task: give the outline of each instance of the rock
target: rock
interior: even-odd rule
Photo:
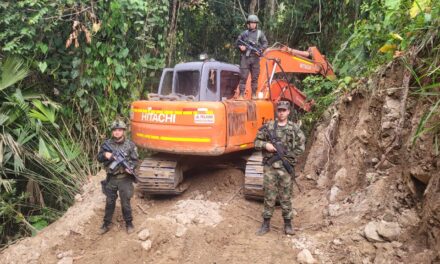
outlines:
[[[371,264],[371,262],[369,258],[367,257],[362,260],[362,264]]]
[[[352,238],[350,239],[354,242],[358,242],[362,240],[363,239],[361,234],[359,234],[360,232],[358,233],[353,233],[350,238]]]
[[[391,97],[387,96],[385,99],[385,103],[383,107],[385,109],[383,109],[386,115],[386,117],[390,120],[395,120],[399,118],[400,116],[400,101]]]
[[[335,239],[332,241],[334,245],[342,245],[343,244],[341,240],[339,239]]]
[[[400,258],[404,258],[406,254],[406,252],[399,248],[400,249],[397,249],[395,253],[397,257],[398,256]]]
[[[296,217],[298,215],[298,211],[297,210],[293,208],[292,211],[293,216]]]
[[[196,196],[200,195],[200,191],[199,190],[195,190],[192,194],[192,197],[196,197]]]
[[[74,198],[76,202],[82,202],[83,199],[81,194],[76,194]]]
[[[395,248],[400,248],[403,244],[397,241],[393,241],[392,243],[391,241],[392,246]]]
[[[307,242],[305,238],[303,237],[299,238],[293,238],[291,241],[293,245],[292,248],[295,249],[299,249],[301,250],[306,248],[307,246]]]
[[[304,249],[297,255],[297,259],[299,263],[304,264],[311,264],[316,263],[316,261],[313,257],[311,253],[308,249]]]
[[[379,175],[378,173],[372,172],[368,172],[370,173],[366,173],[366,178],[367,180],[370,184],[375,182],[378,179]]]
[[[428,171],[424,170],[424,168],[420,166],[415,166],[410,168],[410,175],[415,178],[424,183],[424,184],[428,184],[431,177],[431,175]]]
[[[65,257],[69,257],[73,256],[73,250],[69,250],[67,251],[58,253],[57,256],[58,259],[61,259]]]
[[[336,200],[337,196],[340,191],[340,189],[336,186],[335,185],[331,188],[330,192],[329,199],[330,202],[334,202]]]
[[[138,238],[143,241],[147,240],[149,238],[150,234],[149,230],[145,228],[146,229],[141,230],[138,234]]]
[[[328,214],[329,216],[333,216],[333,217],[337,216],[341,214],[341,212],[339,212],[340,206],[337,204],[330,204],[328,207]]]
[[[175,236],[177,237],[181,237],[186,233],[187,229],[186,227],[180,224],[178,224],[176,229]]]
[[[383,239],[379,236],[377,231],[378,227],[378,223],[376,222],[371,221],[365,226],[364,231],[364,235],[367,240],[371,242],[383,242]]]
[[[383,121],[381,128],[382,130],[386,130],[394,127],[394,123],[393,122],[385,121],[384,123]]]
[[[394,222],[391,222],[381,221],[378,226],[377,229],[377,233],[381,236],[386,240],[388,241],[392,241],[397,240],[400,234],[401,230],[401,229],[398,223]]]
[[[71,257],[65,257],[63,258],[56,263],[58,264],[73,264],[73,258]]]
[[[395,217],[395,213],[389,209],[387,209],[384,214],[382,218],[384,220],[388,222],[390,222],[394,221]]]
[[[309,180],[314,180],[314,177],[310,174],[308,174],[304,177]]]
[[[194,199],[197,200],[203,200],[204,199],[204,195],[202,194],[197,195]]]
[[[149,251],[151,249],[152,245],[152,241],[150,240],[145,240],[147,241],[143,241],[141,244],[142,248],[147,251]]]
[[[168,259],[172,260],[174,263],[178,258],[179,260],[180,252],[177,248],[173,248],[167,252]]]
[[[406,211],[405,209],[400,217],[399,217],[398,221],[401,225],[405,227],[410,226],[417,226],[420,221],[420,219],[417,214],[414,210],[406,209]]]
[[[379,161],[379,159],[377,158],[372,158],[371,161],[372,164],[374,165],[378,163]]]
[[[335,183],[336,186],[340,188],[341,188],[347,184],[347,170],[343,167],[337,171],[334,177]]]

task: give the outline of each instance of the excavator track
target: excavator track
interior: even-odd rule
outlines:
[[[252,154],[247,160],[245,171],[245,181],[244,194],[247,199],[253,199],[260,200],[264,199],[263,178],[263,156],[260,150]]]
[[[183,169],[179,157],[153,156],[143,160],[138,171],[138,181],[137,185],[140,190],[147,194],[172,195],[178,195],[184,192],[189,186],[188,184],[182,184],[183,178]]]

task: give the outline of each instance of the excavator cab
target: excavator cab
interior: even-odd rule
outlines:
[[[204,62],[193,62],[177,64],[174,68],[164,68],[159,85],[158,95],[164,99],[169,95],[177,97],[184,100],[196,101],[217,102],[224,100],[230,99],[234,96],[235,90],[239,82],[239,70],[238,66],[212,60]]]

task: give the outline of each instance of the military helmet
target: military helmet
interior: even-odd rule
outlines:
[[[289,101],[281,100],[283,101],[279,101],[277,104],[277,110],[280,109],[284,109],[289,110],[291,105],[290,106],[290,102]]]
[[[249,15],[247,19],[247,23],[258,23],[260,22],[258,17],[256,15],[252,14],[253,15]]]
[[[127,128],[125,123],[121,120],[116,120],[114,121],[113,121],[111,126],[111,130],[118,129],[125,129]]]

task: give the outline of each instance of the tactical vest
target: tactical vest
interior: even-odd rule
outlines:
[[[124,153],[125,157],[129,157],[132,150],[133,151],[135,147],[135,145],[129,140],[124,138],[124,142],[120,143],[116,142],[112,139],[108,139],[107,141],[110,146],[115,150],[119,150]],[[122,167],[124,166],[119,166],[113,171],[110,170],[108,166],[110,165],[112,161],[106,161],[104,164],[107,173],[115,176],[120,175],[119,177],[121,177],[124,175],[128,176],[129,175],[125,172],[125,168]]]
[[[295,158],[293,152],[296,144],[295,139],[295,133],[298,133],[299,127],[289,120],[285,126],[281,126],[277,125],[276,130],[275,127],[275,121],[270,121],[264,125],[269,129],[269,133],[273,133],[277,139],[282,142],[286,152],[285,158],[290,162],[292,166],[295,165]],[[275,154],[265,151],[263,152],[265,162]],[[282,168],[282,162],[278,161],[271,165],[276,168]],[[275,130],[275,134],[274,131]]]
[[[256,43],[257,44],[259,44],[259,42],[261,35],[261,30],[257,29],[257,37],[254,41],[254,39],[250,39],[249,35],[250,33],[250,31],[248,30],[246,30],[246,37],[247,39],[252,41]]]

